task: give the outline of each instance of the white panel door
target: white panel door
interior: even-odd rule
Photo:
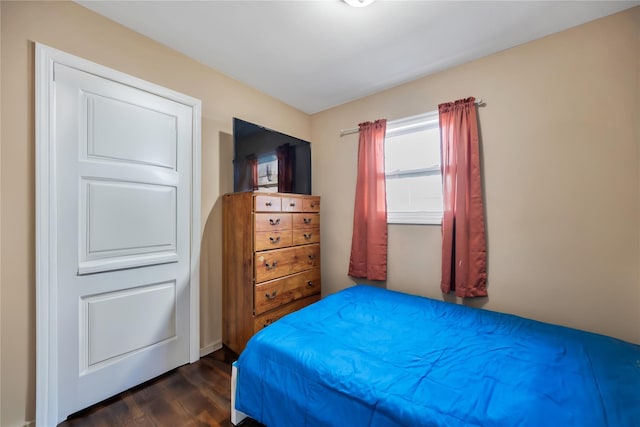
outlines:
[[[57,251],[58,378],[58,419],[62,420],[70,414],[176,367],[189,362],[189,320],[192,116],[191,107],[148,92],[60,64],[54,63],[55,172]]]

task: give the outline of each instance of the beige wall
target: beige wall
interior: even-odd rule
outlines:
[[[363,121],[384,118],[391,120],[435,110],[438,103],[470,96],[481,97],[487,104],[479,109],[488,239],[489,299],[471,302],[491,309],[603,333],[640,343],[639,222],[639,142],[638,112],[640,108],[640,7],[529,43],[312,116],[312,140],[314,144],[314,191],[323,197],[323,290],[329,294],[354,283],[347,277],[356,172],[357,134],[341,138],[338,133]],[[441,233],[439,226],[393,225],[389,226],[388,288],[443,299],[439,290]]]
[[[70,2],[9,2],[2,0],[1,5],[1,82],[2,89],[1,120],[4,125],[1,130],[1,161],[0,165],[1,225],[0,289],[1,295],[1,390],[2,426],[22,425],[35,418],[35,259],[34,200],[35,196],[34,141],[34,41],[39,42],[189,95],[202,100],[202,224],[203,232],[201,271],[201,347],[209,348],[219,342],[221,334],[220,299],[220,216],[219,195],[233,189],[230,180],[230,137],[234,115],[304,139],[310,139],[310,117],[140,35],[101,17],[82,7]],[[221,177],[221,167],[227,172]]]

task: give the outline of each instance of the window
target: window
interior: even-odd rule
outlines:
[[[385,163],[387,202],[387,222],[405,224],[441,224],[443,208],[442,191],[442,179],[440,165],[440,136],[438,111],[389,122],[387,126],[385,141]]]

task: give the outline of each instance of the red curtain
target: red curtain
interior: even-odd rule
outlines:
[[[440,122],[444,209],[442,224],[442,274],[441,289],[445,294],[455,289],[455,294],[460,297],[474,297],[487,296],[486,244],[481,181],[479,145],[475,99],[472,97],[465,99],[439,105],[439,118]]]
[[[369,122],[359,124],[358,171],[355,201],[352,243],[349,267],[349,275],[353,277],[364,278],[372,280],[386,280],[387,262],[387,214],[384,163],[384,139],[386,131],[386,119],[380,119],[373,123]]]

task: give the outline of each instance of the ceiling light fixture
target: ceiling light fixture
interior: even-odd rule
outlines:
[[[344,0],[347,4],[353,7],[365,7],[369,5],[375,1],[376,0]]]

